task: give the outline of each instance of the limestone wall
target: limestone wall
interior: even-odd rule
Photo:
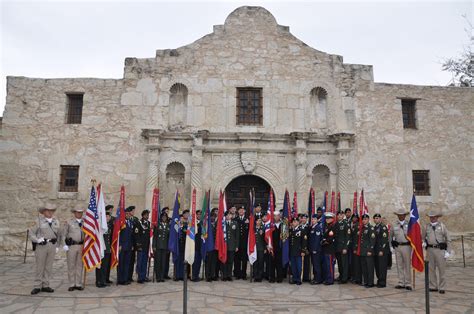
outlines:
[[[420,211],[423,216],[429,208],[435,207],[440,208],[445,212],[445,218],[451,230],[462,231],[473,231],[474,175],[473,149],[474,130],[473,119],[474,89],[470,88],[403,85],[376,83],[373,91],[360,91],[356,96],[356,168],[357,184],[359,188],[365,188],[367,201],[372,212],[378,211],[389,214],[389,218],[395,219],[391,213],[398,205],[409,209],[412,195],[412,170],[430,170],[430,178],[431,196],[417,196]],[[417,98],[416,107],[417,129],[404,129],[403,125],[400,98]]]

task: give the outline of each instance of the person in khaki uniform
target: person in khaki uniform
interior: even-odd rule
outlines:
[[[49,282],[52,272],[52,267],[55,255],[59,249],[57,247],[60,240],[60,223],[53,215],[56,209],[55,205],[49,204],[45,204],[47,205],[38,209],[41,216],[39,215],[35,225],[29,230],[29,236],[35,247],[35,253],[36,275],[35,277],[34,288],[31,292],[32,296],[41,292],[47,292],[51,293],[55,291],[49,286]]]
[[[69,286],[68,291],[79,290],[83,290],[82,282],[83,270],[84,268],[82,260],[82,252],[84,241],[84,234],[82,227],[83,222],[82,218],[84,210],[80,207],[77,207],[71,210],[74,216],[74,217],[67,221],[64,227],[63,232],[64,245],[63,248],[67,253],[67,262]]]
[[[411,257],[412,249],[409,241],[406,236],[408,229],[408,223],[405,219],[408,213],[405,209],[400,209],[393,214],[397,214],[398,220],[393,226],[390,233],[390,237],[392,246],[394,248],[397,265],[398,279],[398,285],[394,287],[400,289],[412,290],[411,283]]]
[[[445,294],[446,281],[445,276],[446,260],[450,255],[451,250],[450,243],[451,241],[449,233],[445,225],[437,220],[443,215],[440,212],[432,210],[428,213],[430,223],[425,226],[422,236],[425,241],[428,255],[429,265],[429,291],[437,291],[441,294]],[[438,280],[436,271],[439,271],[439,282]]]

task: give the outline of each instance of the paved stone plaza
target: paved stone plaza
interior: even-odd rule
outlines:
[[[422,274],[417,277],[415,292],[407,292],[394,289],[396,282],[396,271],[392,268],[388,276],[388,287],[384,289],[373,288],[369,289],[353,285],[313,286],[306,284],[300,286],[290,285],[286,282],[281,284],[271,284],[267,282],[253,283],[241,281],[209,283],[205,282],[189,282],[189,294],[188,313],[198,313],[243,312],[247,313],[262,312],[289,312],[308,313],[321,312],[344,313],[387,313],[424,313],[425,304]],[[117,286],[101,289],[94,287],[95,274],[89,273],[87,279],[87,288],[83,291],[67,292],[68,285],[65,259],[56,259],[54,266],[54,276],[50,286],[56,290],[53,294],[41,293],[35,296],[29,295],[33,285],[34,258],[29,256],[25,265],[21,258],[3,257],[0,264],[1,283],[0,294],[0,313],[46,313],[51,314],[76,312],[77,313],[144,313],[149,312],[178,313],[182,312],[182,296],[183,282],[150,283],[142,285],[134,283],[128,286]],[[465,268],[458,262],[453,262],[448,269],[448,288],[445,295],[431,293],[431,313],[474,313],[474,269],[471,264]]]

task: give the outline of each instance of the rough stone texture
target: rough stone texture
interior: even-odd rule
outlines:
[[[36,218],[36,209],[41,202],[52,201],[59,206],[57,214],[61,219],[68,217],[70,208],[77,204],[86,204],[92,177],[103,182],[108,203],[118,204],[120,184],[126,185],[126,203],[135,205],[140,209],[151,206],[151,190],[158,184],[162,192],[162,206],[171,206],[176,188],[182,193],[183,207],[188,206],[191,185],[196,186],[200,195],[209,188],[215,203],[219,191],[233,179],[244,174],[254,174],[266,180],[275,190],[278,207],[282,204],[284,190],[297,191],[300,210],[306,208],[308,189],[312,185],[317,189],[316,202],[320,202],[323,195],[317,181],[326,178],[321,184],[341,191],[343,208],[351,204],[353,190],[364,188],[370,211],[388,214],[397,206],[409,206],[412,188],[411,170],[430,169],[431,197],[418,197],[422,214],[431,206],[441,207],[449,217],[446,221],[450,230],[461,232],[474,231],[472,208],[474,191],[472,106],[474,93],[472,88],[416,86],[373,83],[372,66],[345,64],[341,56],[329,54],[311,48],[292,35],[288,27],[279,25],[269,12],[259,7],[240,7],[230,14],[223,25],[214,26],[214,31],[191,44],[176,49],[158,50],[154,58],[126,58],[123,79],[39,79],[20,77],[7,77],[7,102],[0,135],[0,213],[7,218],[0,220],[0,234],[20,232],[21,236],[0,236],[0,245],[9,252],[21,249],[23,232]],[[236,91],[238,87],[263,87],[263,126],[236,125]],[[80,165],[79,193],[58,192],[60,165]],[[67,92],[84,92],[83,124],[65,124]],[[400,97],[417,98],[417,130],[403,130]],[[318,86],[328,94],[325,102],[316,101],[312,92]],[[186,86],[177,92],[176,83]]]

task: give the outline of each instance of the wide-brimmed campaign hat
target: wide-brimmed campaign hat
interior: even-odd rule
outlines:
[[[47,203],[43,206],[38,208],[38,211],[41,213],[45,211],[45,210],[56,211],[56,205],[55,205],[51,203]]]
[[[78,206],[75,206],[72,210],[71,208],[71,212],[84,212],[84,210],[82,206],[76,205]]]
[[[409,210],[408,212],[407,210],[403,208],[401,208],[397,209],[394,213],[396,215],[405,215],[409,214]]]
[[[439,210],[434,209],[430,210],[427,214],[427,216],[432,217],[439,217],[443,216],[442,212]]]

